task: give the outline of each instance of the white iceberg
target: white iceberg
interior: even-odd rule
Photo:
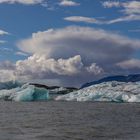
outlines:
[[[140,82],[127,82],[129,83],[123,82],[119,82],[113,81],[111,82],[106,82],[99,84],[87,87],[74,92],[72,92],[68,94],[56,97],[55,100],[59,100],[74,101],[100,101],[117,102],[140,102]]]

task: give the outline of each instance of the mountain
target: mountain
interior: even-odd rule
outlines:
[[[140,74],[130,74],[132,75],[122,76],[124,75],[111,76],[103,78],[99,80],[87,83],[85,83],[85,84],[81,86],[81,89],[89,86],[99,84],[105,82],[115,81],[122,82],[136,82],[140,81]]]

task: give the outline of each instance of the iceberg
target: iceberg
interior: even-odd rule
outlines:
[[[11,101],[39,101],[48,100],[52,100],[59,95],[63,95],[71,92],[77,90],[76,88],[66,87],[67,88],[55,86],[50,87],[46,85],[31,83],[23,84],[18,82],[10,81],[11,82],[0,83],[0,100]]]
[[[20,86],[14,86],[14,88],[10,89],[5,89],[5,88],[0,90],[0,98],[1,100],[10,101],[44,101],[53,100],[60,101],[58,100],[71,101],[96,101],[115,102],[121,102],[119,103],[128,102],[140,102],[140,82],[124,82],[112,81],[108,81],[110,82],[105,82],[80,89],[79,90],[71,88],[68,89],[68,88],[59,87],[47,89],[42,86],[42,87],[29,84],[25,84]]]
[[[6,89],[0,90],[0,99],[2,100],[17,101],[33,101],[48,100],[49,98],[49,91],[44,88],[39,88],[32,85],[26,84],[24,85],[23,86],[11,89]]]
[[[75,101],[98,101],[115,102],[140,102],[140,82],[127,82],[129,83],[123,82],[112,81],[110,82],[105,82],[95,85],[90,86],[70,93],[65,95],[59,96],[56,97],[55,100]]]

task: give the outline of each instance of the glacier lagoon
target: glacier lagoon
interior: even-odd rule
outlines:
[[[140,103],[125,103],[99,102],[69,102],[63,101],[55,102],[57,101],[41,102],[10,102],[0,101],[0,139],[3,140],[139,140],[140,138]]]
[[[1,86],[0,95],[0,135],[0,139],[5,140],[71,140],[135,140],[139,140],[140,136],[140,125],[139,121],[140,115],[139,110],[140,106],[139,101],[140,82],[130,83],[116,82],[112,81],[84,88],[61,96],[59,92],[67,90],[63,87],[49,90],[44,88],[40,88],[33,85],[27,84],[22,85],[18,84],[11,89],[6,86]]]
[[[140,82],[121,82],[113,81],[109,82],[105,82],[87,87],[62,95],[61,92],[68,90],[62,87],[57,87],[54,89],[47,89],[40,87],[36,87],[35,85],[25,84],[21,85],[21,84],[16,87],[10,89],[2,88],[1,87],[0,94],[0,98],[1,100],[12,101],[47,101],[51,100],[60,101],[60,100],[67,101],[91,101],[116,102],[120,103],[119,102],[125,103],[123,102],[140,102]]]

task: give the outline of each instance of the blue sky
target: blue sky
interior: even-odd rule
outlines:
[[[64,60],[66,64],[64,64],[66,68],[63,73],[54,71],[54,64],[53,69],[40,72],[45,73],[45,80],[50,79],[62,84],[72,78],[75,79],[79,77],[80,81],[75,80],[75,84],[85,82],[83,76],[82,79],[78,71],[85,72],[89,72],[88,76],[101,77],[105,75],[117,73],[114,69],[119,73],[137,73],[140,67],[136,67],[140,62],[139,48],[140,38],[140,1],[126,0],[86,0],[38,0],[0,0],[0,31],[4,31],[0,35],[0,52],[1,70],[5,69],[9,72],[13,71],[24,77],[18,76],[19,80],[23,78],[28,79],[34,79],[34,75],[38,75],[29,68],[27,72],[25,67],[31,63],[29,59],[31,56],[33,60],[37,58],[48,60],[53,59],[59,68],[62,62],[59,63],[60,59]],[[107,45],[111,45],[118,54],[119,58],[108,58],[109,52],[116,53]],[[92,57],[92,53],[90,50],[99,54],[98,56]],[[70,61],[78,59],[79,64]],[[22,68],[15,68],[22,62]],[[83,45],[84,49],[81,46],[80,41],[88,45]],[[14,70],[9,68],[7,65],[14,66]],[[68,63],[72,63],[72,67],[65,65]],[[76,48],[69,46],[66,42],[76,47]],[[88,37],[82,38],[83,33]],[[48,61],[42,63],[47,65]],[[61,36],[61,31],[65,35]],[[94,36],[90,39],[90,34]],[[76,37],[72,40],[72,35]],[[44,75],[42,76],[36,79],[41,79]],[[88,53],[91,53],[87,59],[86,56],[88,57]],[[99,36],[97,40],[96,33]],[[85,51],[87,46],[88,46],[87,52]],[[108,62],[108,65],[102,64]],[[104,55],[105,59],[101,60]],[[81,37],[77,37],[76,35],[80,35]],[[93,79],[85,79],[89,81]],[[110,59],[114,60],[112,63]],[[54,31],[50,31],[51,28]],[[98,49],[96,45],[99,45]],[[63,52],[64,49],[67,52]],[[6,64],[7,68],[4,68]],[[39,66],[34,67],[38,68]],[[62,45],[66,44],[66,46]],[[29,72],[31,76],[28,73]]]
[[[96,28],[100,28],[120,33],[133,38],[140,38],[140,31],[135,31],[140,28],[139,21],[123,22],[118,23],[109,25],[100,25],[87,23],[77,22],[73,22],[65,21],[64,19],[65,17],[74,16],[81,16],[106,20],[117,18],[122,16],[123,12],[120,12],[121,8],[111,7],[113,8],[104,8],[102,4],[103,0],[83,0],[77,1],[79,0],[75,1],[81,5],[77,6],[61,6],[59,5],[60,1],[58,0],[53,0],[53,2],[50,1],[52,0],[47,0],[48,6],[49,7],[45,7],[39,4],[31,5],[27,5],[19,3],[11,4],[5,2],[0,4],[0,29],[5,30],[11,34],[8,36],[2,36],[0,37],[3,41],[4,40],[8,42],[0,45],[2,48],[5,47],[13,50],[14,52],[17,51],[16,45],[16,41],[20,40],[21,39],[29,37],[34,32],[46,30],[50,28],[58,28],[67,26],[72,25],[88,26]],[[0,59],[3,60],[9,59],[13,61],[25,58],[22,56],[20,56],[9,53],[9,55],[6,51],[6,56],[4,52],[1,54]],[[50,7],[53,8],[51,11]]]

